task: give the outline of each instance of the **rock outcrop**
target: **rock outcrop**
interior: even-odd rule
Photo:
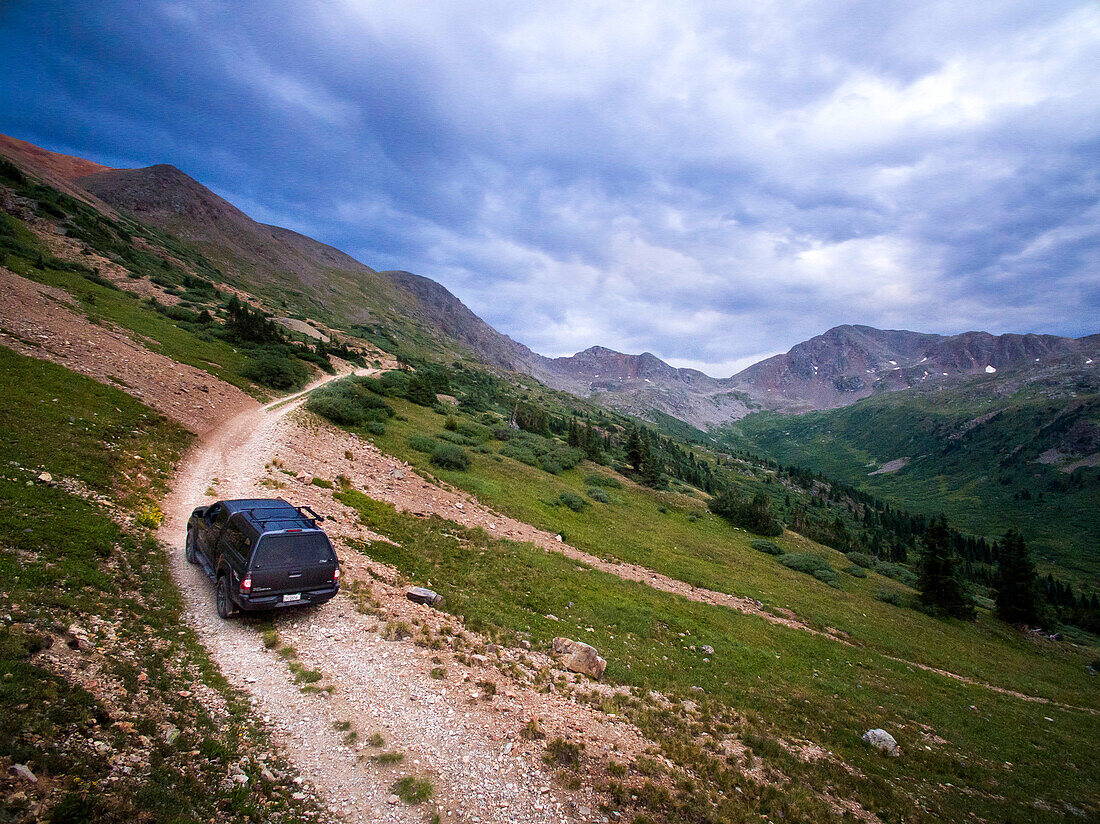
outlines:
[[[595,648],[588,644],[557,636],[553,641],[552,648],[556,654],[564,656],[564,666],[571,671],[583,674],[597,680],[601,677],[607,666],[606,660],[599,656]]]

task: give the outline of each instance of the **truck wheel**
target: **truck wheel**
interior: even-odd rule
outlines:
[[[185,548],[185,558],[189,563],[194,564],[198,563],[198,560],[194,544],[194,533],[193,529],[189,528],[186,533]]]
[[[230,594],[230,585],[228,575],[223,575],[218,578],[216,589],[216,600],[217,612],[220,618],[227,619],[231,617],[234,613],[234,609]]]

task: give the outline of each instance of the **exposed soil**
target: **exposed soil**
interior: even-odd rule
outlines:
[[[200,434],[219,426],[244,410],[259,408],[259,404],[244,392],[194,367],[185,365],[151,351],[134,340],[125,332],[91,323],[68,293],[24,278],[0,267],[0,289],[6,297],[0,304],[0,342],[22,354],[55,362],[77,372],[122,389],[192,431]]]

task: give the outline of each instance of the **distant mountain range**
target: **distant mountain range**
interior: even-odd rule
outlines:
[[[841,325],[727,378],[717,379],[696,370],[675,368],[649,353],[631,355],[596,346],[569,357],[546,358],[489,326],[443,286],[427,278],[403,271],[378,271],[329,246],[295,232],[257,222],[173,166],[159,165],[137,169],[113,169],[81,159],[55,153],[13,138],[0,136],[0,152],[62,190],[170,233],[196,247],[222,270],[228,282],[245,284],[280,308],[325,319],[334,326],[390,339],[394,345],[413,350],[420,346],[457,347],[494,367],[531,375],[552,387],[590,398],[608,407],[647,418],[656,410],[702,428],[736,420],[760,409],[796,413],[842,407],[875,393],[999,372],[1023,373],[1100,360],[1100,334],[1077,339],[1045,335],[972,332],[949,336]]]

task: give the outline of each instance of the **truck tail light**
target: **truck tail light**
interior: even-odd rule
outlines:
[[[337,566],[334,570],[333,580],[334,584],[338,584],[340,579],[340,568]]]
[[[252,585],[252,579],[250,574],[247,574],[241,582],[240,587],[240,593],[244,595],[248,595],[250,593]]]

